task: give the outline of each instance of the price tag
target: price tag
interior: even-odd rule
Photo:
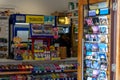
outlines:
[[[69,80],[72,80],[70,77]]]
[[[57,80],[60,80],[58,77]]]
[[[42,73],[42,71],[39,71],[39,73]]]
[[[55,47],[59,47],[59,44],[57,43],[54,44]]]
[[[61,70],[55,70],[55,72],[61,72]]]
[[[35,71],[35,73],[38,73],[38,71]]]
[[[50,71],[53,72],[53,70]]]
[[[44,72],[46,73],[48,71],[45,70]]]

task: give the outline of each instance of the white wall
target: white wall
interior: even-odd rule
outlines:
[[[55,11],[63,11],[68,9],[68,1],[71,1],[69,0],[0,0],[0,7],[4,7],[9,8],[10,7],[11,8],[15,8],[17,12],[28,14],[41,14],[48,15],[54,12]]]

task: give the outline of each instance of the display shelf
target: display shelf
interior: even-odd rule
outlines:
[[[16,63],[29,62],[50,62],[63,61],[67,61],[65,62],[70,61],[77,61],[77,58],[76,57],[73,57],[64,59],[56,60],[43,60],[45,61],[37,60],[18,60],[6,59],[0,59],[0,63]]]
[[[1,59],[0,62],[1,67],[0,65],[1,70],[0,75],[5,75],[3,76],[7,75],[5,76],[10,75],[8,76],[13,75],[30,75],[28,74],[32,75],[37,74],[35,75],[51,74],[56,73],[54,74],[58,73],[62,74],[60,73],[66,73],[64,74],[70,73],[77,72],[77,58],[71,58],[69,59],[60,60],[46,61],[30,60],[11,60],[7,59],[7,60],[5,59]],[[45,63],[47,64],[44,64]]]
[[[78,8],[76,8],[72,10],[68,10],[67,12],[71,12],[78,11]]]
[[[14,75],[27,74],[31,74],[33,72],[29,71],[18,71],[12,72],[13,71],[9,72],[0,72],[0,75]]]
[[[0,72],[0,75],[17,75],[28,74],[26,75],[31,74],[44,74],[57,73],[66,73],[73,72],[77,72],[77,70],[52,70],[54,71],[50,70],[52,71],[14,71],[4,72]]]
[[[45,74],[58,73],[66,73],[77,72],[76,68],[74,71],[74,69],[72,70],[57,70],[45,71],[33,71],[32,74]]]
[[[74,32],[77,34],[78,34],[78,32]]]
[[[69,18],[74,19],[78,19],[78,16],[72,16]]]
[[[64,72],[77,72],[77,70],[64,70]]]

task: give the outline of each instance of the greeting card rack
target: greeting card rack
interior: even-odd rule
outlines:
[[[108,62],[109,60],[107,55],[109,55],[109,45],[110,41],[109,34],[110,33],[109,30],[109,20],[108,16],[104,15],[104,16],[102,15],[104,11],[102,10],[104,9],[100,9],[100,15],[96,16],[97,15],[93,16],[95,14],[93,14],[94,12],[93,11],[89,11],[89,16],[85,18],[84,31],[84,47],[85,49],[83,53],[84,55],[84,70],[85,68],[84,75],[84,79],[99,79],[97,80],[102,79],[106,80],[108,79],[107,75],[108,65],[109,67],[109,62]],[[105,12],[109,12],[107,7],[105,10],[104,8]]]
[[[108,5],[109,1],[107,0],[106,1],[105,3],[106,7],[98,3],[104,2],[103,0],[99,0],[93,1],[95,0],[89,0],[89,2],[86,0],[87,1],[81,0],[79,2],[79,22],[78,27],[79,25],[78,32],[79,32],[78,37],[78,63],[83,66],[79,66],[78,69],[78,80],[102,80],[100,79],[106,80],[110,80],[111,64],[111,49],[110,51],[111,47],[111,20],[110,7]],[[90,5],[94,5],[93,4],[101,5],[93,8],[95,9],[90,9]],[[84,13],[84,17],[83,14],[80,13]],[[87,14],[87,16],[85,16],[85,14]],[[86,9],[88,10],[85,11],[85,9]],[[86,13],[84,12],[88,12]]]

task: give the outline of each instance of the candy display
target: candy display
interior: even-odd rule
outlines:
[[[37,65],[33,66],[33,71],[31,71],[35,74],[45,73],[52,72],[65,72],[67,70],[76,70],[77,68],[77,64],[58,64],[54,63],[56,64],[45,64]]]
[[[12,76],[12,75],[9,77],[1,77],[0,80],[50,80],[48,79],[53,80],[77,80],[77,74],[75,73],[65,73],[67,74],[63,73],[56,73],[58,74],[53,73],[51,74],[43,75],[37,76],[39,75],[16,75]]]
[[[70,79],[74,80],[77,80],[77,72],[76,74],[77,67],[77,63],[75,62],[67,62],[69,63],[63,62],[55,62],[51,63],[47,62],[47,64],[42,63],[40,64],[36,63],[38,62],[27,62],[27,63],[25,62],[24,64],[24,62],[20,64],[8,64],[0,65],[0,70],[1,74],[0,75],[5,74],[7,75],[1,76],[0,79],[1,80],[38,80],[38,79],[42,80],[53,79],[58,80],[56,79],[65,80],[63,79],[72,80]],[[72,73],[69,73],[69,71],[70,71],[73,70]],[[6,74],[10,74],[12,75],[8,75]]]
[[[107,59],[108,45],[109,41],[108,34],[109,33],[108,26],[109,22],[108,24],[108,17],[106,16],[96,16],[92,17],[89,17],[85,18],[84,27],[84,41],[85,39],[84,46],[85,47],[84,54],[85,52],[84,60],[85,58],[84,63],[84,79],[87,80],[107,80],[107,74],[106,74],[108,66],[108,57]]]

